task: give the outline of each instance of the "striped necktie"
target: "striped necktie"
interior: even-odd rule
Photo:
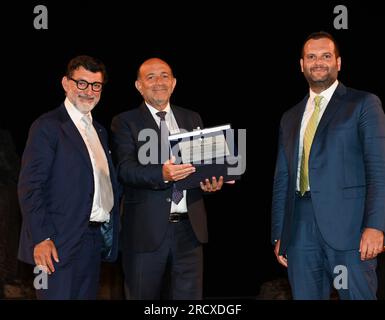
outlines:
[[[316,96],[314,99],[314,110],[310,118],[305,131],[303,141],[303,151],[300,172],[300,191],[302,196],[309,188],[309,177],[308,166],[309,158],[311,147],[316,130],[318,125],[319,119],[321,101],[323,97],[321,96]]]

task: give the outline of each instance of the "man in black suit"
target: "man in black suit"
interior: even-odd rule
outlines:
[[[170,133],[175,133],[182,129],[190,131],[203,125],[198,113],[169,104],[169,100],[176,84],[171,68],[167,63],[157,58],[147,59],[140,67],[135,85],[145,100],[140,107],[123,113],[115,117],[112,122],[113,143],[117,165],[118,177],[124,186],[124,213],[122,225],[122,256],[127,299],[158,299],[165,297],[163,288],[167,288],[167,299],[202,299],[202,243],[207,242],[207,229],[206,214],[201,191],[210,192],[222,189],[223,178],[208,180],[201,184],[201,189],[176,190],[174,182],[185,178],[194,172],[195,168],[190,164],[175,164],[173,158],[163,162],[160,156],[155,156],[155,161],[146,164],[140,152],[147,142],[141,137],[149,128],[159,137],[165,123]],[[161,139],[156,138],[159,147]]]
[[[18,186],[19,201],[23,216],[23,220],[19,248],[19,259],[27,263],[39,266],[48,273],[47,286],[36,287],[37,298],[42,299],[95,299],[97,295],[101,260],[114,261],[117,255],[118,207],[118,187],[111,158],[107,144],[107,131],[92,118],[91,112],[99,101],[106,78],[104,63],[90,56],[77,56],[69,62],[66,74],[62,79],[62,85],[66,93],[66,99],[59,107],[41,116],[32,124],[24,152]]]

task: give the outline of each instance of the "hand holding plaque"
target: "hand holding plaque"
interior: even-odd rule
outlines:
[[[178,189],[188,189],[198,187],[208,179],[210,180],[215,176],[217,181],[222,177],[224,182],[240,179],[240,174],[234,174],[229,169],[238,165],[239,157],[234,156],[234,141],[230,125],[224,125],[205,129],[199,129],[192,131],[175,134],[168,136],[172,152],[176,159],[175,163],[192,163],[197,171],[184,179],[176,182]],[[231,148],[229,146],[229,140]]]

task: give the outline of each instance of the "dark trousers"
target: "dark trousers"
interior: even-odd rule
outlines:
[[[152,252],[137,253],[133,252],[123,252],[122,256],[125,279],[125,290],[127,299],[140,300],[151,300],[168,299],[172,300],[187,299],[202,299],[203,254],[202,248],[193,231],[189,220],[183,220],[176,223],[169,223],[167,232],[161,246],[156,250]]]
[[[89,299],[96,299],[99,286],[99,279],[101,259],[101,251],[102,239],[100,227],[88,227],[82,238],[79,248],[76,254],[69,262],[62,266],[60,262],[60,251],[58,252],[59,256],[59,263],[54,262],[55,272],[48,276],[47,289],[40,289],[35,291],[38,299],[50,300]]]
[[[376,271],[376,259],[361,261],[358,249],[344,251],[336,250],[329,246],[323,239],[316,223],[311,197],[297,197],[295,206],[294,228],[290,244],[287,250],[288,268],[288,274],[294,300],[295,299],[329,299],[333,285],[337,289],[340,299],[376,299],[377,282]],[[347,279],[343,277],[347,274]]]

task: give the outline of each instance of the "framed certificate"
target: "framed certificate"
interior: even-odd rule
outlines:
[[[188,132],[184,132],[173,134],[168,137],[172,153],[176,159],[175,164],[190,163],[196,167],[196,171],[185,179],[175,182],[178,189],[187,189],[199,187],[201,181],[208,179],[211,181],[212,177],[216,177],[218,180],[221,175],[227,181],[239,179],[241,175],[232,174],[229,169],[238,165],[239,159],[235,154],[236,150],[230,124],[227,124],[204,129],[198,129]]]

